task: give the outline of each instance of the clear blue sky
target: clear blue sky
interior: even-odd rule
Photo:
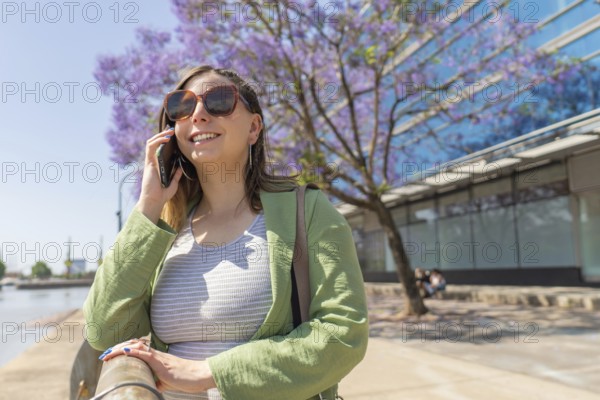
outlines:
[[[27,1],[24,8],[21,2],[3,2],[0,6],[0,63],[2,139],[0,149],[0,255],[10,271],[23,269],[26,273],[37,260],[46,260],[56,273],[63,273],[69,236],[77,244],[72,255],[94,261],[102,237],[104,252],[113,244],[117,231],[118,180],[122,177],[110,159],[110,150],[105,137],[110,121],[112,98],[110,93],[101,95],[96,102],[96,84],[92,75],[98,54],[120,54],[134,42],[134,30],[141,25],[171,31],[177,22],[170,10],[170,2],[77,2],[71,10],[61,2],[52,3]],[[123,208],[127,215],[135,203],[129,185],[124,185]],[[95,262],[90,262],[87,269],[95,269]]]

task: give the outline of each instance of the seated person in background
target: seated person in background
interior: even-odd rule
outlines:
[[[429,278],[429,282],[424,283],[424,287],[426,292],[426,297],[430,297],[437,292],[445,290],[446,285],[446,281],[444,277],[441,272],[437,269],[433,269]]]

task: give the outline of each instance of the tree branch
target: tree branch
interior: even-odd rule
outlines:
[[[374,70],[375,76],[375,89],[374,112],[374,123],[372,136],[369,148],[369,168],[374,174],[374,155],[377,143],[377,137],[379,121],[379,111],[380,93],[379,88],[381,80],[379,74]]]
[[[368,176],[369,172],[367,169],[366,161],[362,153],[362,149],[359,138],[358,126],[356,118],[355,106],[353,97],[347,81],[345,71],[340,52],[339,51],[339,47],[336,47],[336,51],[338,58],[338,66],[340,70],[340,76],[343,88],[348,102],[348,106],[350,111],[352,131],[356,148],[358,149],[358,157],[360,165],[364,167],[364,171],[365,177]]]
[[[349,145],[343,137],[335,125],[328,116],[327,111],[323,107],[321,103],[319,97],[317,92],[316,94],[316,82],[313,76],[309,81],[313,101],[316,106],[319,113],[324,119],[344,149],[350,157],[347,161],[351,163],[355,168],[359,169],[360,167],[359,160],[355,157],[353,152]]]
[[[332,186],[328,188],[327,187],[327,191],[339,199],[347,204],[353,205],[360,208],[371,210],[375,210],[375,208],[371,202],[367,201],[351,196],[344,192]]]

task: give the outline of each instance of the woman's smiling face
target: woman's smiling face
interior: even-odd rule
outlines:
[[[238,101],[233,113],[227,116],[213,116],[207,112],[200,99],[193,114],[188,118],[175,122],[175,133],[179,147],[184,156],[188,159],[199,169],[203,163],[217,163],[212,167],[203,171],[212,171],[224,168],[231,171],[242,171],[248,160],[248,146],[255,143],[262,126],[262,122],[259,115],[248,110],[242,101]],[[191,79],[183,88],[198,94],[203,94],[209,89],[219,85],[234,85],[228,78],[211,72]],[[202,135],[206,133],[216,134],[218,136],[208,135]]]

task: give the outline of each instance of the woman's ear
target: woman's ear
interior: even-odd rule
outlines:
[[[249,138],[248,142],[252,145],[256,143],[263,126],[262,121],[260,116],[261,115],[255,114],[253,119],[251,123],[249,134]]]

